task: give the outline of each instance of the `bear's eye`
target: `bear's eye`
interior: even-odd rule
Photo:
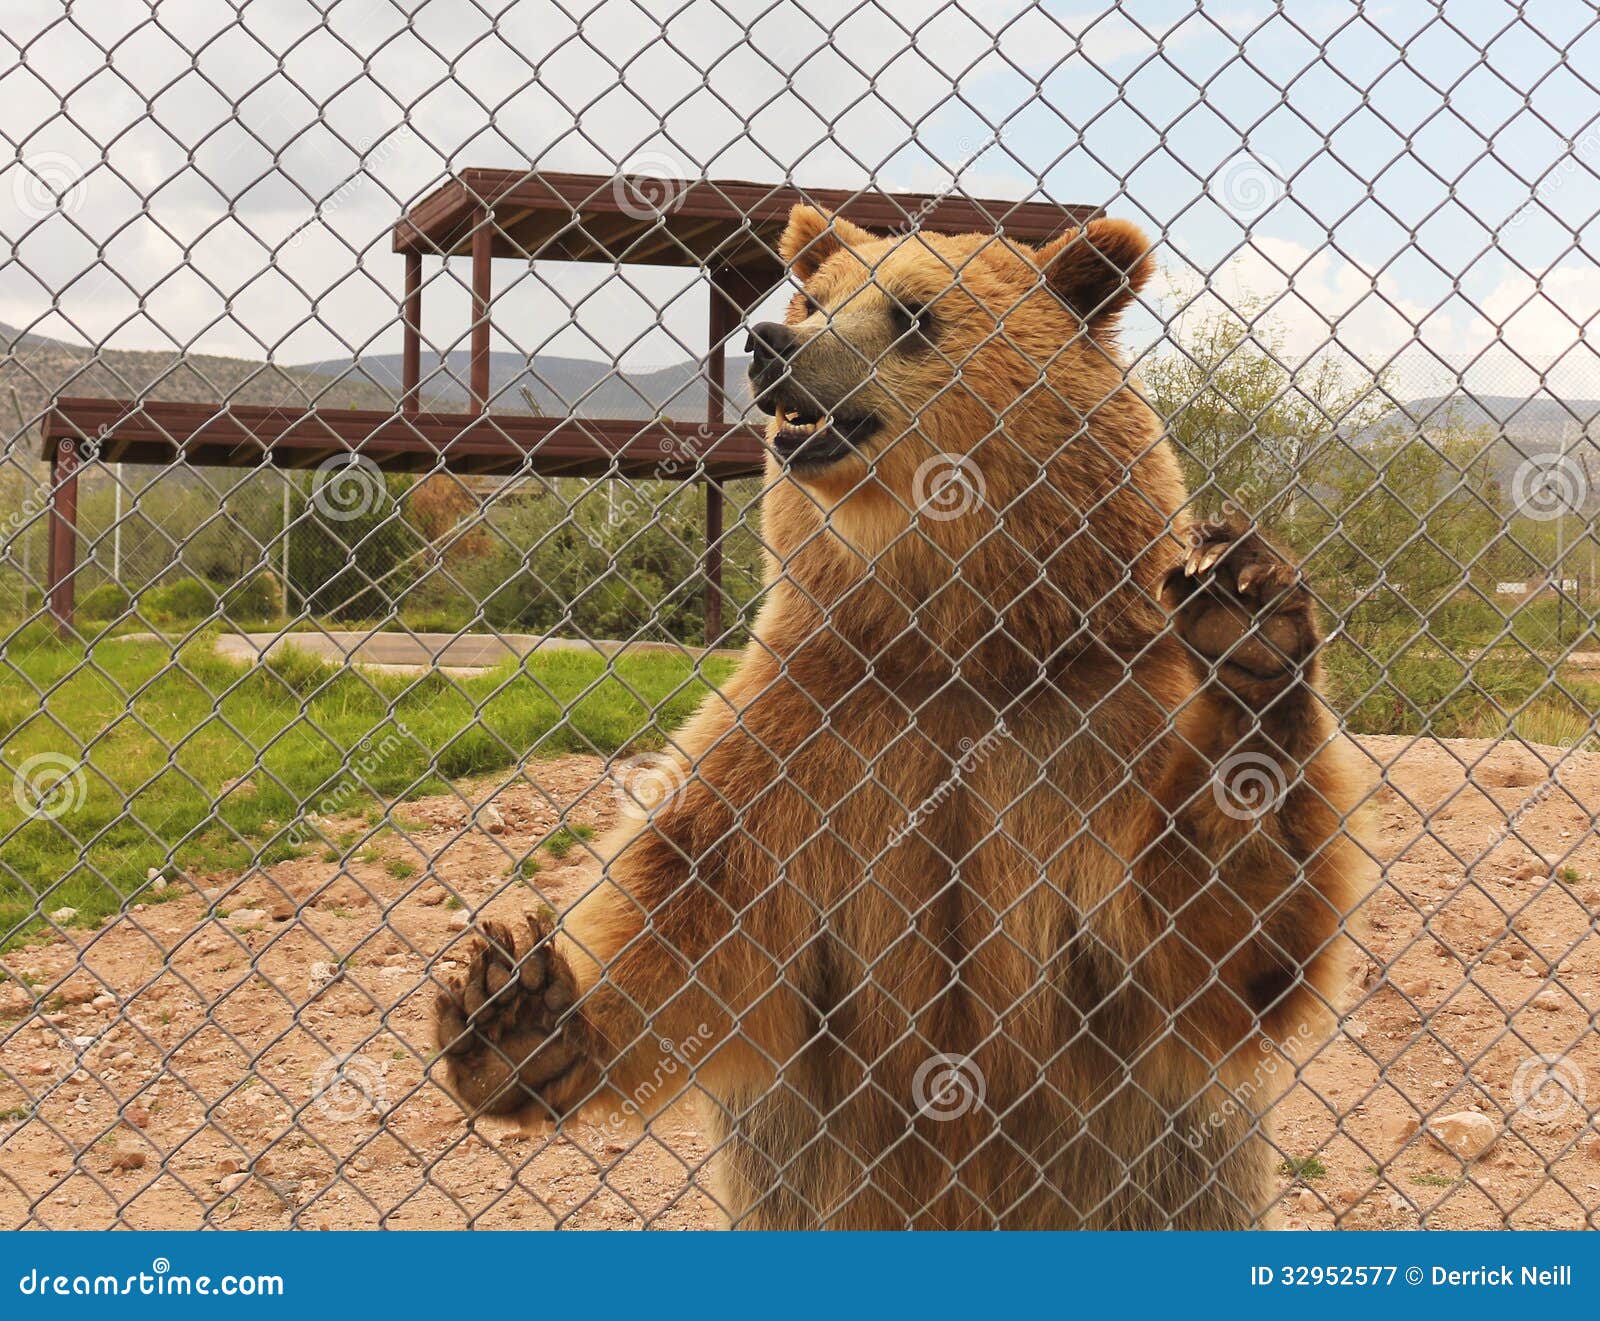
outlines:
[[[934,320],[929,303],[901,298],[891,301],[891,314],[895,323],[897,341],[915,337],[929,339],[933,338]],[[911,338],[907,346],[915,344],[915,338]]]
[[[802,289],[800,296],[804,317],[821,314],[825,311],[818,300]]]

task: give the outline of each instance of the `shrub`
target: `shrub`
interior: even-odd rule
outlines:
[[[78,613],[85,619],[100,620],[113,620],[119,618],[127,612],[130,606],[130,595],[118,584],[107,582],[90,589],[77,602]]]
[[[202,579],[193,576],[178,579],[150,590],[140,598],[140,610],[145,616],[158,622],[191,622],[209,617],[215,609],[217,597],[215,590]]]
[[[225,589],[222,594],[222,612],[229,620],[266,620],[281,617],[284,605],[282,588],[277,575],[270,571],[265,570],[246,580]]]

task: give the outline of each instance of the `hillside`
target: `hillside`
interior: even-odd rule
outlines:
[[[522,412],[527,406],[522,393],[525,388],[534,398],[536,410],[543,415],[647,419],[662,415],[695,422],[705,417],[706,391],[700,364],[687,361],[659,369],[640,371],[619,369],[609,362],[539,354],[531,362],[522,354],[501,352],[490,354],[491,394],[496,397],[496,409]],[[337,377],[399,395],[401,355],[391,354],[309,363],[295,370]],[[446,355],[423,353],[422,376],[425,391],[449,407],[464,407],[467,397],[469,353],[459,350]],[[744,405],[749,399],[745,373],[749,360],[729,354],[726,375],[730,412]]]
[[[23,427],[36,435],[36,422],[53,395],[108,397],[146,396],[155,399],[194,403],[222,399],[254,404],[316,404],[334,407],[390,408],[388,396],[372,384],[356,379],[332,383],[325,375],[299,367],[282,368],[251,360],[214,355],[187,355],[169,351],[108,350],[97,355],[87,347],[22,332],[0,324],[0,341],[6,350],[0,360],[0,401],[5,405],[0,431],[10,442]]]

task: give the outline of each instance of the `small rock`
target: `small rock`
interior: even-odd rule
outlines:
[[[447,924],[449,931],[462,931],[466,929],[469,921],[467,912],[463,909],[452,913]]]
[[[1588,1142],[1585,1153],[1588,1160],[1600,1163],[1600,1137],[1597,1137]]]
[[[328,986],[340,976],[340,970],[336,964],[324,961],[318,961],[311,964],[308,973],[308,991],[312,993],[318,992]]]
[[[152,893],[159,894],[165,892],[169,884],[166,878],[158,875],[150,883],[149,887]]]
[[[1500,1136],[1500,1130],[1487,1116],[1466,1111],[1430,1120],[1427,1126],[1427,1135],[1443,1148],[1465,1161],[1475,1160],[1486,1152]]]
[[[223,1177],[240,1172],[243,1168],[243,1164],[238,1156],[223,1156],[217,1161],[215,1169],[219,1177]]]
[[[1553,1012],[1562,1009],[1568,1002],[1567,996],[1555,988],[1547,988],[1533,997],[1532,1004],[1542,1011]]]
[[[443,887],[436,884],[432,884],[423,888],[417,895],[417,901],[420,905],[432,907],[441,904],[447,896]]]
[[[1322,1202],[1316,1193],[1309,1188],[1301,1189],[1297,1197],[1298,1206],[1304,1212],[1314,1212],[1322,1208]]]
[[[65,924],[75,918],[78,912],[77,908],[64,906],[49,913],[48,916],[51,921],[58,924]]]
[[[124,1116],[128,1123],[139,1129],[147,1127],[151,1118],[151,1113],[148,1108],[142,1105],[135,1104],[128,1107],[124,1112]]]
[[[267,917],[266,911],[262,909],[245,908],[231,912],[225,920],[227,925],[236,930],[259,923]]]
[[[1425,980],[1410,980],[1399,985],[1400,992],[1414,1002],[1426,998],[1432,985]]]
[[[1367,1025],[1363,1022],[1353,1020],[1346,1023],[1344,1027],[1345,1035],[1357,1041],[1364,1040],[1368,1033]]]
[[[76,1048],[83,1049],[93,1045],[96,1040],[95,1036],[81,1035],[72,1037],[72,1045]]]
[[[480,820],[488,833],[496,835],[503,834],[506,829],[506,823],[503,816],[497,807],[492,804],[488,804],[480,812]]]
[[[54,1072],[54,1066],[47,1061],[33,1061],[27,1067],[29,1073],[35,1076],[45,1076]]]
[[[1384,1118],[1380,1125],[1385,1154],[1390,1157],[1399,1152],[1419,1130],[1419,1122],[1415,1115],[1391,1115]]]
[[[271,919],[275,922],[287,922],[293,920],[296,915],[296,907],[291,901],[283,899],[273,903],[270,912]]]
[[[235,1192],[247,1182],[250,1176],[246,1173],[240,1172],[225,1176],[219,1182],[219,1189],[225,1195]]]
[[[92,1007],[96,1009],[105,1009],[114,1008],[117,1003],[116,997],[107,993],[103,993],[95,996],[91,1003]]]
[[[111,1159],[111,1169],[127,1171],[142,1169],[146,1164],[146,1154],[142,1151],[121,1151],[114,1154]]]

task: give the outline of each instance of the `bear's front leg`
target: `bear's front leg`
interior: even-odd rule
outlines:
[[[510,927],[489,921],[463,980],[436,997],[435,1032],[448,1088],[470,1114],[509,1114],[526,1110],[539,1117],[561,1119],[594,1094],[601,1076],[589,1029],[577,1007],[577,984],[568,962],[552,941],[554,914],[527,916],[529,939],[519,953]]]

